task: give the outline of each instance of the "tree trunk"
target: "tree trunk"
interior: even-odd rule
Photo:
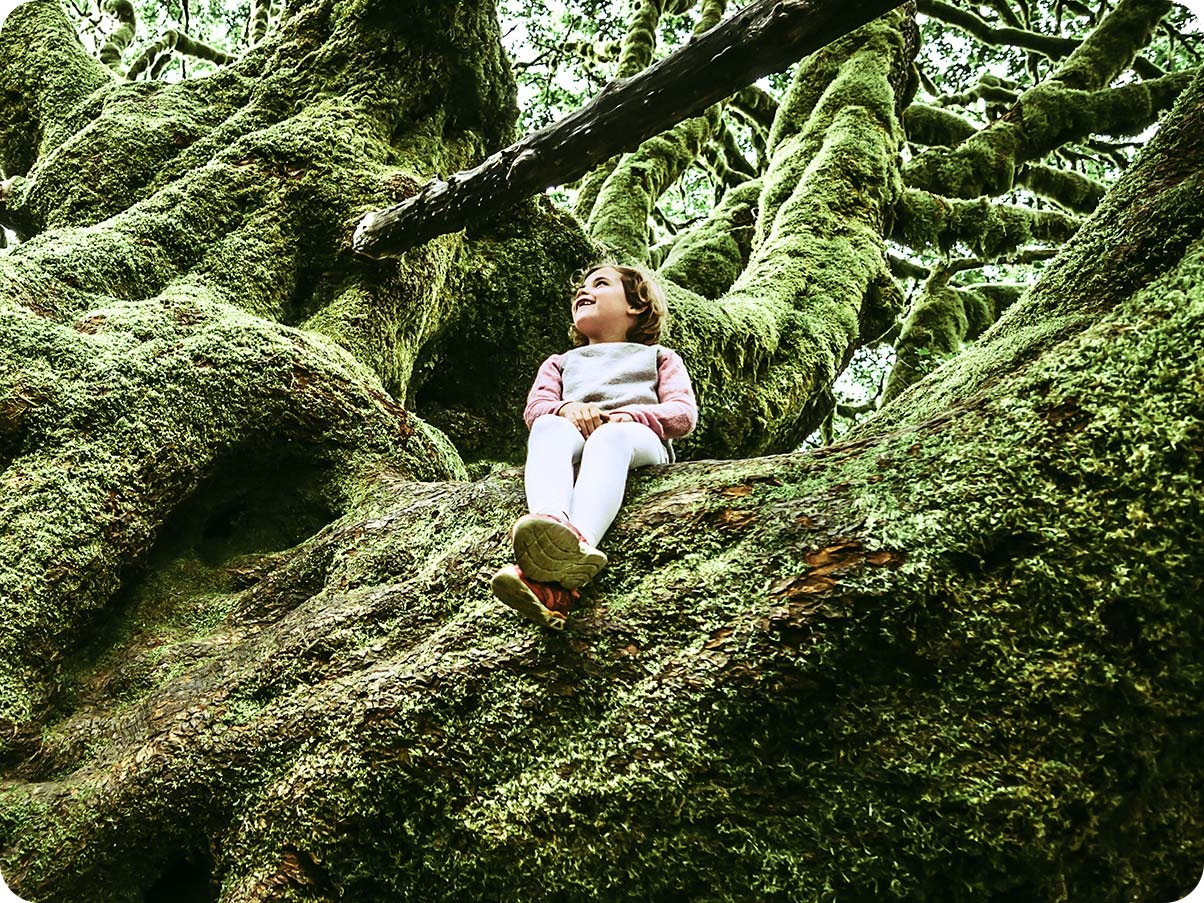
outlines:
[[[4,215],[30,238],[0,257],[0,708],[5,718],[0,871],[30,901],[628,900],[1173,900],[1191,889],[1204,856],[1202,725],[1204,536],[1204,78],[1185,90],[1163,129],[1032,291],[965,354],[904,392],[854,438],[816,453],[678,464],[637,474],[606,546],[612,565],[587,589],[564,634],[540,633],[492,600],[486,577],[510,557],[506,531],[523,506],[520,470],[505,468],[473,483],[445,436],[406,409],[430,410],[479,455],[512,455],[521,433],[498,430],[481,410],[516,411],[540,358],[560,346],[568,275],[593,252],[577,225],[541,202],[387,262],[366,262],[346,253],[354,222],[438,172],[464,168],[512,140],[512,90],[490,2],[407,6],[404,31],[381,0],[298,3],[284,27],[218,76],[171,86],[121,85],[81,53],[52,0],[34,0],[13,12],[0,37],[0,144],[13,189]],[[885,74],[906,59],[894,17],[849,52],[880,43]],[[785,193],[779,221],[800,215]],[[878,199],[890,173],[864,189]]]

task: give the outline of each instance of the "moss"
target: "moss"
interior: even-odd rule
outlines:
[[[750,180],[726,192],[722,200],[704,221],[677,236],[659,270],[662,277],[705,298],[714,299],[721,297],[733,283],[742,271],[750,255],[758,200],[761,189],[760,180]]]
[[[587,227],[591,239],[615,256],[637,263],[648,263],[650,237],[648,221],[655,203],[697,157],[703,147],[715,134],[719,126],[721,110],[714,105],[701,116],[683,121],[668,131],[645,141],[637,150],[625,156],[608,177],[600,191]]]
[[[1185,250],[1204,230],[1204,212],[1198,203],[1200,180],[1192,162],[1198,154],[1204,80],[1197,78],[1180,97],[1166,123],[1085,225],[1065,246],[1057,259],[1045,268],[1041,280],[1024,302],[1011,309],[992,338],[992,352],[959,359],[940,369],[927,384],[922,398],[914,398],[905,415],[887,408],[877,421],[885,427],[897,416],[929,416],[955,397],[964,397],[993,380],[998,373],[1032,358],[1052,343],[1079,330],[1181,259]],[[1077,305],[1065,306],[1061,299],[1072,294],[1082,300]]]
[[[670,297],[675,320],[671,342],[684,352],[703,406],[702,423],[689,454],[727,455],[794,446],[820,422],[832,399],[822,390],[844,366],[857,337],[860,311],[868,294],[876,291],[885,270],[881,227],[899,189],[896,164],[901,138],[892,81],[895,70],[908,66],[908,19],[889,15],[856,32],[844,47],[838,74],[812,112],[803,131],[780,143],[764,179],[757,228],[767,236],[754,246],[746,268],[717,305],[683,293]]]
[[[521,414],[536,371],[546,357],[568,348],[569,304],[575,271],[595,259],[599,253],[574,220],[556,211],[546,199],[539,199],[473,231],[456,260],[443,293],[457,313],[423,348],[409,384],[412,408],[447,432],[468,460],[521,462],[525,453],[526,431]]]
[[[127,0],[104,0],[101,7],[103,11],[111,15],[118,20],[119,24],[111,33],[99,53],[100,61],[121,75],[121,57],[133,40],[136,32],[137,16],[132,3]]]
[[[1063,208],[1075,213],[1086,214],[1093,212],[1105,194],[1106,186],[1095,180],[1076,172],[1039,165],[1027,165],[1018,172],[1017,181],[1035,194],[1053,201]]]
[[[978,130],[975,125],[961,117],[942,108],[918,103],[911,103],[904,112],[903,125],[909,141],[928,146],[938,145],[953,146],[974,134]]]
[[[1130,64],[1139,49],[1149,42],[1158,23],[1171,9],[1170,0],[1121,0],[1100,22],[1094,31],[1057,68],[1055,79],[1069,88],[1089,90],[1105,87]]]
[[[1070,238],[1079,226],[1078,220],[1057,212],[994,203],[984,198],[974,201],[964,201],[939,197],[922,191],[908,190],[903,192],[896,205],[892,238],[918,251],[935,248],[947,253],[955,244],[962,243],[983,259],[992,259],[1032,243],[1058,244]]]
[[[615,78],[629,78],[641,72],[651,62],[656,43],[656,31],[661,15],[665,0],[640,0],[633,11],[622,40],[619,60],[616,70]]]
[[[38,157],[55,148],[82,125],[74,118],[75,109],[90,93],[111,83],[113,76],[104,66],[85,52],[59,4],[53,0],[35,0],[21,4],[7,17],[0,33],[0,84],[4,99],[0,107],[0,166],[6,176],[24,175],[31,169]]]
[[[1072,55],[1065,60],[1050,78],[1023,93],[1009,112],[953,148],[930,148],[906,163],[903,176],[908,186],[958,198],[1001,195],[1014,187],[1021,164],[1041,158],[1064,143],[1098,133],[1135,134],[1154,122],[1159,111],[1166,109],[1193,78],[1193,72],[1183,72],[1114,88],[1106,87],[1141,45],[1149,39],[1150,31],[1170,6],[1160,0],[1135,0],[1117,5]]]

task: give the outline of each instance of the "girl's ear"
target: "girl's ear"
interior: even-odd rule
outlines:
[[[638,307],[628,302],[629,313],[634,314],[640,314],[648,310],[650,305],[646,304]]]

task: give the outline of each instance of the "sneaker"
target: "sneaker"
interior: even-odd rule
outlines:
[[[588,583],[607,563],[606,555],[588,543],[583,535],[570,523],[554,516],[543,514],[529,514],[520,518],[513,527],[512,538],[516,559],[524,574],[536,581],[559,584],[570,589],[576,589]]]
[[[537,624],[556,630],[564,630],[568,610],[580,595],[574,590],[568,590],[554,584],[535,581],[526,576],[518,566],[510,565],[499,570],[492,578],[491,587],[496,597],[524,617]]]

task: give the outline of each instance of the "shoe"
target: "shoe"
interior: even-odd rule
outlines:
[[[527,577],[540,582],[557,583],[569,589],[576,589],[588,583],[607,563],[606,555],[592,546],[578,530],[565,520],[547,514],[529,514],[520,518],[515,524],[512,535],[515,556],[519,566]]]
[[[568,611],[580,595],[574,590],[568,590],[554,584],[535,581],[527,577],[518,566],[510,565],[499,570],[492,578],[491,589],[498,599],[532,622],[558,631],[564,629]]]

